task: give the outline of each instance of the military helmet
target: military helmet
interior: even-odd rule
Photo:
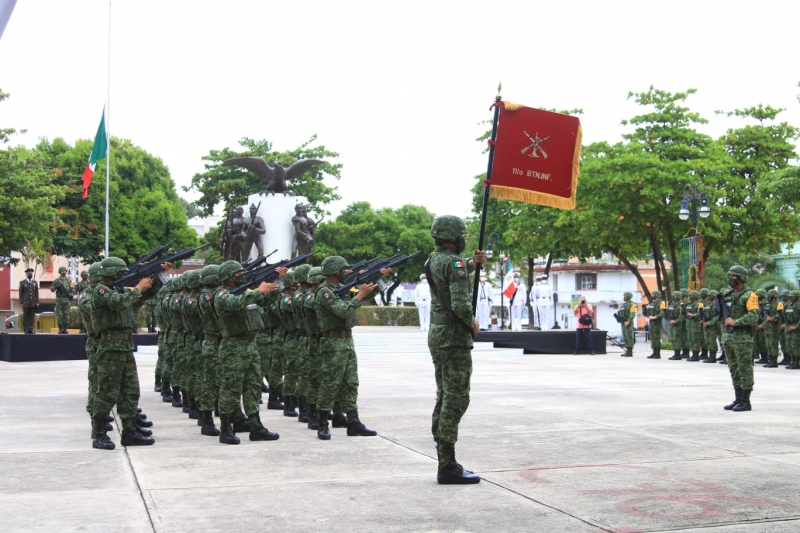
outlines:
[[[301,283],[307,283],[308,271],[310,271],[312,267],[308,264],[303,264],[294,268],[292,272],[294,278],[296,282]]]
[[[681,289],[680,292],[683,297],[688,297],[690,293],[690,291],[689,290],[684,288],[685,289]]]
[[[110,277],[129,271],[124,261],[120,258],[111,256],[104,259],[100,262],[100,277]]]
[[[659,290],[655,290],[651,292],[651,296],[654,298],[661,298],[661,293]]]
[[[205,265],[200,271],[200,280],[202,284],[207,285],[214,285],[214,286],[218,284],[218,275],[219,265]]]
[[[322,274],[326,276],[338,274],[341,270],[348,266],[347,262],[344,258],[340,256],[335,255],[326,258],[321,265],[322,270]]]
[[[800,291],[796,290],[790,290],[788,294],[789,297],[793,297],[796,298],[800,297]]]
[[[698,291],[691,291],[688,295],[692,298],[698,299],[701,297],[701,293]]]
[[[718,291],[714,290],[709,290],[708,295],[710,297],[714,297],[714,298],[718,295]]]
[[[767,291],[767,295],[769,296],[773,296],[777,298],[779,295],[778,291],[774,288]]]
[[[314,285],[315,284],[322,283],[325,279],[324,275],[323,275],[321,267],[312,267],[309,271],[307,277],[307,283]]]
[[[60,273],[62,272],[66,272],[67,270],[68,269],[64,266],[62,266],[58,268],[58,272]]]
[[[630,292],[626,292],[623,294],[623,298],[628,299],[632,298],[633,296],[634,295]]]
[[[192,270],[183,274],[182,278],[184,278],[184,288],[189,289],[195,289],[200,287],[201,283],[200,274],[200,270]]]
[[[284,286],[284,287],[288,288],[289,287],[297,284],[297,280],[296,280],[294,275],[293,272],[289,272],[285,274],[281,280]]]
[[[244,270],[241,264],[237,261],[231,261],[224,261],[218,268],[218,281],[223,282],[234,276],[238,272]]]
[[[734,265],[728,270],[727,274],[728,276],[732,275],[736,275],[741,281],[746,282],[749,276],[748,271],[745,267],[738,265]]]
[[[708,294],[709,290],[708,288],[701,288],[699,292],[701,296],[701,297],[705,297]]]
[[[185,281],[186,279],[184,274],[179,274],[172,278],[173,286],[173,291],[182,291],[185,287]]]
[[[754,292],[759,296],[761,297],[765,297],[767,296],[767,292],[763,289],[758,289]]]
[[[451,215],[445,215],[434,218],[430,232],[432,237],[435,238],[447,240],[454,240],[467,234],[465,223],[461,218]]]
[[[783,296],[785,296],[789,295],[790,291],[789,289],[783,289],[780,294]]]
[[[93,263],[89,268],[87,274],[89,278],[90,282],[98,282],[102,280],[102,276],[100,274],[100,269],[101,267],[100,263]]]
[[[80,276],[83,277],[88,277],[89,275],[88,271],[87,270],[83,270],[80,272]]]

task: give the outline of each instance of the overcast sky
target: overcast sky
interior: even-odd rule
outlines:
[[[483,146],[474,140],[486,130],[497,85],[502,80],[504,99],[534,107],[583,110],[584,142],[616,141],[624,130],[619,121],[640,112],[626,94],[654,86],[671,92],[698,88],[688,104],[712,122],[703,130],[715,136],[742,124],[742,119],[713,116],[716,109],[730,110],[760,103],[787,108],[782,119],[800,126],[800,46],[797,42],[800,1],[563,1],[349,1],[331,2],[114,0],[111,9],[110,134],[128,139],[164,160],[178,186],[188,185],[193,174],[203,171],[202,156],[212,149],[237,148],[240,138],[269,139],[277,150],[293,149],[317,133],[317,143],[341,154],[342,178],[337,186],[343,199],[328,208],[335,213],[354,201],[366,200],[378,208],[420,203],[437,214],[469,215],[473,177],[487,169]],[[28,130],[13,141],[33,146],[40,137],[62,137],[69,142],[94,136],[107,95],[108,0],[19,0],[0,44],[0,87],[12,97],[0,105],[0,126]]]

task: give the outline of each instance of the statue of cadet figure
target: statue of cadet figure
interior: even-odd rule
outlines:
[[[251,204],[249,209],[250,217],[245,220],[243,227],[243,235],[241,253],[241,260],[246,261],[249,257],[253,245],[256,245],[257,256],[264,255],[264,248],[262,240],[262,236],[266,233],[266,228],[263,219],[257,215],[260,205]]]
[[[296,215],[291,219],[295,230],[295,234],[292,245],[292,258],[302,254],[309,254],[313,249],[315,242],[315,233],[318,222],[316,222],[308,216],[306,206],[299,202],[295,207]]]

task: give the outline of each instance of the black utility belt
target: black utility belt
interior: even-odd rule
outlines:
[[[233,339],[244,340],[250,342],[254,342],[256,337],[256,333],[244,333],[237,335],[229,335],[227,336],[223,335],[223,339]]]
[[[348,328],[343,329],[337,329],[321,332],[321,337],[330,338],[352,338],[352,330]]]
[[[100,340],[125,340],[130,341],[132,338],[132,334],[129,332],[120,332],[106,331],[98,334],[97,337]]]
[[[464,324],[458,317],[451,315],[432,315],[429,322],[433,325],[459,325]]]

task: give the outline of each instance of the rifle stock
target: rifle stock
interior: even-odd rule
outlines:
[[[232,294],[242,294],[250,288],[264,282],[270,283],[278,280],[279,276],[276,268],[291,268],[302,263],[306,262],[307,258],[317,253],[317,250],[308,254],[303,254],[299,255],[293,259],[284,260],[272,265],[266,265],[250,272],[247,283],[239,286],[231,291]]]
[[[730,311],[725,301],[723,293],[720,293],[715,296],[718,310],[722,315],[724,319],[730,318]],[[728,333],[733,333],[734,329],[733,326],[726,326]]]
[[[155,261],[144,264],[134,265],[127,273],[117,280],[112,283],[112,288],[116,289],[126,287],[135,286],[142,279],[148,277],[155,277],[163,272],[163,264],[168,263],[172,263],[190,258],[198,251],[210,246],[210,242],[198,247],[187,248],[164,256]]]
[[[382,276],[381,269],[392,268],[403,264],[422,251],[418,250],[410,255],[397,255],[389,259],[381,261],[372,266],[362,274],[356,275],[354,279],[334,291],[340,298],[346,296],[352,288],[365,283],[377,282]]]

